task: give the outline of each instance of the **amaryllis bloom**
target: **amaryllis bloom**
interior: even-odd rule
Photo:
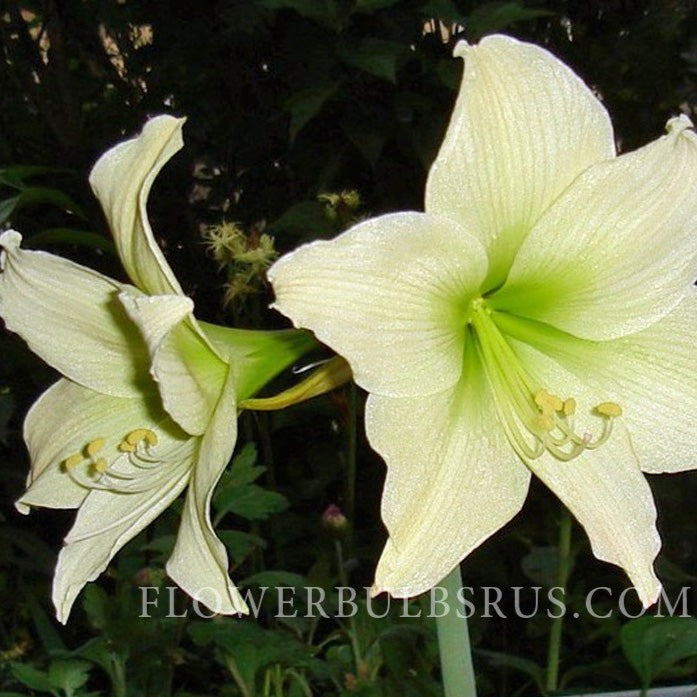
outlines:
[[[521,510],[533,473],[561,499],[587,531],[595,556],[625,569],[645,606],[655,601],[661,587],[652,567],[660,546],[652,493],[642,472],[674,472],[696,467],[697,374],[693,366],[697,327],[694,281],[697,246],[697,137],[685,115],[668,121],[667,133],[642,149],[616,157],[611,122],[602,104],[575,74],[546,50],[503,36],[489,36],[474,47],[461,42],[455,53],[466,61],[463,82],[443,144],[428,176],[424,212],[402,212],[367,220],[334,239],[305,245],[277,262],[270,271],[279,309],[348,359],[357,383],[369,392],[366,414],[367,437],[389,466],[381,511],[390,536],[376,571],[375,587],[401,597],[416,594],[438,583],[461,559]]]
[[[207,324],[193,318],[193,307],[156,244],[147,218],[146,203],[152,182],[163,165],[182,145],[182,120],[163,115],[148,122],[140,136],[111,148],[96,164],[89,179],[111,227],[120,259],[133,284],[124,284],[55,255],[21,249],[19,232],[7,231],[0,236],[0,313],[8,328],[24,338],[32,350],[64,376],[38,399],[25,419],[24,432],[32,463],[26,490],[16,505],[25,513],[31,507],[78,508],[77,517],[60,554],[52,588],[58,619],[64,623],[81,588],[100,574],[118,550],[161,513],[189,485],[180,527],[167,572],[183,589],[213,610],[222,613],[246,612],[245,604],[229,577],[227,552],[211,526],[209,507],[213,490],[230,458],[236,441],[238,405],[313,344],[305,333],[241,331]]]

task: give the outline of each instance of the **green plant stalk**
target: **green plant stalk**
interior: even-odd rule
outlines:
[[[347,458],[345,478],[345,512],[352,525],[355,518],[355,493],[356,477],[357,455],[357,389],[355,383],[350,382],[348,386],[347,447]]]
[[[566,591],[571,565],[571,535],[572,523],[570,513],[562,504],[561,516],[559,525],[558,562],[555,586]],[[547,692],[557,691],[559,684],[559,667],[563,622],[563,614],[552,618],[548,644],[545,685]]]
[[[362,665],[362,659],[360,645],[358,639],[355,617],[352,613],[348,618],[348,632],[355,665],[356,675],[359,675]],[[341,541],[335,540],[334,544],[336,553],[339,579],[343,587],[348,587],[348,577],[345,569]]]
[[[440,584],[447,592],[448,611],[445,615],[436,619],[442,678],[445,697],[476,697],[476,688],[467,621],[463,603],[457,598],[462,586],[462,580],[459,564]]]

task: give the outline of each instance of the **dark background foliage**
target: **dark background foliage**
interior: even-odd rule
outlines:
[[[123,276],[110,247],[108,232],[86,182],[98,154],[139,129],[149,116],[165,112],[187,116],[184,150],[168,165],[154,187],[149,208],[157,238],[203,319],[240,326],[281,327],[284,320],[266,310],[268,290],[224,307],[221,289],[230,276],[208,254],[201,234],[207,225],[234,220],[251,236],[270,231],[281,253],[307,240],[334,235],[355,218],[398,209],[421,209],[426,174],[446,126],[461,73],[461,62],[450,57],[455,41],[501,31],[544,45],[574,68],[601,96],[613,118],[620,149],[632,149],[660,135],[667,117],[697,108],[697,8],[692,0],[523,0],[483,3],[464,0],[224,0],[197,3],[123,0],[5,1],[0,4],[0,222],[21,229],[27,244],[57,252],[117,277]],[[4,506],[0,544],[6,564],[0,576],[0,688],[5,694],[236,695],[288,694],[439,695],[434,627],[424,620],[383,619],[277,621],[270,606],[258,622],[165,618],[139,619],[141,585],[166,586],[162,570],[176,527],[176,509],[124,550],[102,580],[85,591],[67,628],[56,628],[48,602],[54,557],[73,514],[41,511],[24,520],[10,506],[21,489],[28,462],[21,440],[21,420],[29,405],[54,377],[13,335],[0,335],[0,441]],[[383,468],[360,434],[362,394],[349,387],[274,417],[243,415],[240,450],[215,502],[221,534],[230,550],[236,579],[249,587],[283,585],[334,587],[347,579],[357,587],[368,585],[384,536],[378,515]],[[559,507],[541,487],[534,487],[524,513],[465,562],[465,577],[482,602],[481,586],[553,586]],[[562,688],[627,687],[649,679],[686,680],[697,664],[693,660],[636,669],[622,616],[600,621],[584,613],[566,623],[562,647]],[[483,617],[481,612],[470,621],[481,695],[540,694],[550,620],[541,613],[531,619]],[[694,474],[653,478],[665,548],[659,568],[669,590],[694,585],[697,566]],[[592,559],[582,530],[573,530],[576,565],[568,592],[581,604],[588,589],[604,584],[617,596],[626,583],[619,572]],[[348,530],[330,532],[319,521],[323,509],[337,502],[349,518]],[[359,191],[361,207],[329,206],[320,194]],[[658,631],[657,647],[666,640],[660,627],[641,626],[631,632]],[[513,615],[510,596],[502,602]]]

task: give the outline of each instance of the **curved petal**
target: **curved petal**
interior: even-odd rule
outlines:
[[[65,460],[75,454],[84,452],[88,443],[101,438],[106,441],[101,455],[111,458],[118,456],[118,445],[132,430],[148,428],[158,433],[160,438],[181,439],[185,435],[171,424],[162,410],[154,384],[139,398],[123,398],[104,395],[85,388],[66,379],[61,379],[47,390],[30,409],[24,423],[24,435],[31,461],[31,468],[27,481],[27,489],[16,504],[20,511],[29,512],[27,507],[72,508],[79,507],[89,492],[69,475],[64,465]],[[82,474],[88,463],[86,458],[79,470]]]
[[[13,230],[0,234],[0,313],[8,329],[20,335],[27,343],[32,351],[64,375],[86,387],[108,394],[120,396],[135,396],[151,381],[147,373],[148,356],[146,347],[118,301],[116,294],[126,286],[87,268],[49,253],[25,250],[20,247],[21,235]]]
[[[237,434],[237,409],[234,391],[234,377],[231,370],[209,427],[200,443],[200,448],[190,485],[174,551],[166,566],[169,576],[189,595],[215,612],[225,614],[248,613],[247,606],[230,579],[228,573],[228,557],[224,546],[214,532],[210,518],[210,503],[215,486],[232,456]]]
[[[157,296],[137,296],[124,291],[119,298],[131,319],[140,327],[151,354],[152,363],[151,372],[158,384],[164,407],[176,422],[189,433],[199,435],[206,430],[225,381],[227,366],[217,355],[203,335],[195,330],[192,317],[193,303],[188,297],[175,295]]]
[[[177,450],[178,461],[165,461],[160,465],[161,477],[158,486],[139,493],[115,493],[111,491],[92,490],[80,507],[75,523],[59,556],[53,583],[53,599],[59,622],[66,623],[74,601],[86,583],[95,580],[105,569],[115,554],[166,509],[185,487],[189,478],[193,445],[191,441],[186,448]]]
[[[132,281],[139,289],[148,294],[183,294],[180,285],[155,241],[147,214],[147,199],[154,180],[164,165],[183,145],[181,130],[185,120],[163,115],[149,120],[138,137],[118,144],[102,155],[93,168],[89,180],[95,194],[101,204],[113,235],[117,250],[123,265]]]
[[[528,459],[526,463],[532,472],[546,484],[567,507],[587,532],[594,555],[599,559],[618,565],[627,573],[644,605],[649,606],[655,602],[661,587],[653,569],[653,564],[661,545],[656,526],[656,510],[650,488],[641,470],[628,433],[622,418],[615,418],[611,434],[607,441],[595,449],[585,451],[570,461],[560,461],[547,452],[537,459]],[[608,398],[595,388],[584,384],[579,378],[545,355],[528,346],[513,342],[523,363],[538,382],[564,398],[574,397],[579,405],[575,418],[576,433],[596,434],[600,426],[600,418],[593,415],[593,407]]]
[[[479,238],[489,253],[490,267],[486,290],[493,288],[503,281],[520,243],[540,216],[578,174],[592,164],[615,156],[612,127],[604,107],[577,75],[545,49],[504,36],[488,36],[475,46],[459,43],[455,53],[466,60],[462,84],[444,141],[430,172],[426,190],[426,211],[451,217]]]
[[[383,494],[382,515],[390,535],[376,570],[375,588],[398,597],[412,596],[424,591],[441,581],[460,560],[505,524],[520,510],[526,497],[530,474],[514,453],[499,425],[482,371],[474,352],[469,350],[462,378],[458,385],[444,392],[417,398],[392,398],[370,395],[366,406],[366,429],[371,445],[387,460],[388,472]]]
[[[645,330],[618,339],[601,342],[584,341],[540,327],[528,320],[508,320],[508,331],[545,353],[552,356],[583,383],[594,388],[599,399],[614,401],[622,407],[624,421],[628,429],[642,469],[649,473],[676,472],[697,468],[697,442],[695,438],[695,415],[697,411],[697,373],[694,368],[697,339],[697,291],[693,286],[688,296],[669,314]]]
[[[590,339],[616,338],[649,326],[676,306],[688,292],[695,278],[697,207],[697,137],[686,117],[670,120],[667,135],[636,151],[591,168],[577,179],[549,210],[526,239],[516,259],[505,287],[491,299],[497,308],[548,323],[565,331]]]
[[[276,294],[275,307],[292,319],[296,326],[308,328],[350,362],[356,382],[369,391],[392,396],[403,396],[434,393],[452,386],[460,376],[464,335],[464,307],[477,291],[486,272],[486,259],[481,245],[449,219],[417,213],[398,213],[379,217],[359,224],[331,241],[320,241],[305,245],[276,262],[268,273]]]

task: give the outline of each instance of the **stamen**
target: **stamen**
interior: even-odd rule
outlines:
[[[88,456],[93,457],[101,450],[102,450],[106,442],[105,438],[100,437],[93,440],[88,443],[85,449]]]
[[[620,405],[613,402],[602,402],[595,407],[595,411],[601,415],[609,417],[618,417],[622,415],[623,411]]]
[[[476,346],[491,386],[497,412],[505,432],[513,447],[523,460],[539,458],[546,450],[556,458],[563,461],[571,460],[585,451],[594,449],[606,442],[612,432],[612,419],[622,415],[622,408],[614,402],[602,402],[593,409],[602,422],[601,432],[595,439],[589,434],[580,435],[574,430],[573,421],[577,406],[576,400],[572,397],[563,400],[557,395],[541,387],[537,381],[527,373],[518,356],[495,322],[491,312],[483,298],[473,301],[470,321],[476,338]]]
[[[75,453],[64,460],[63,465],[66,470],[70,470],[72,469],[84,461],[85,459],[81,453]]]
[[[65,470],[74,482],[85,488],[126,493],[133,493],[146,491],[156,485],[160,478],[155,469],[161,462],[151,450],[158,442],[157,434],[153,430],[146,428],[138,428],[128,433],[116,447],[112,447],[113,459],[103,453],[107,444],[107,439],[103,437],[94,438],[86,443],[81,452],[70,455],[62,463]],[[118,463],[126,464],[128,468],[124,471]]]

